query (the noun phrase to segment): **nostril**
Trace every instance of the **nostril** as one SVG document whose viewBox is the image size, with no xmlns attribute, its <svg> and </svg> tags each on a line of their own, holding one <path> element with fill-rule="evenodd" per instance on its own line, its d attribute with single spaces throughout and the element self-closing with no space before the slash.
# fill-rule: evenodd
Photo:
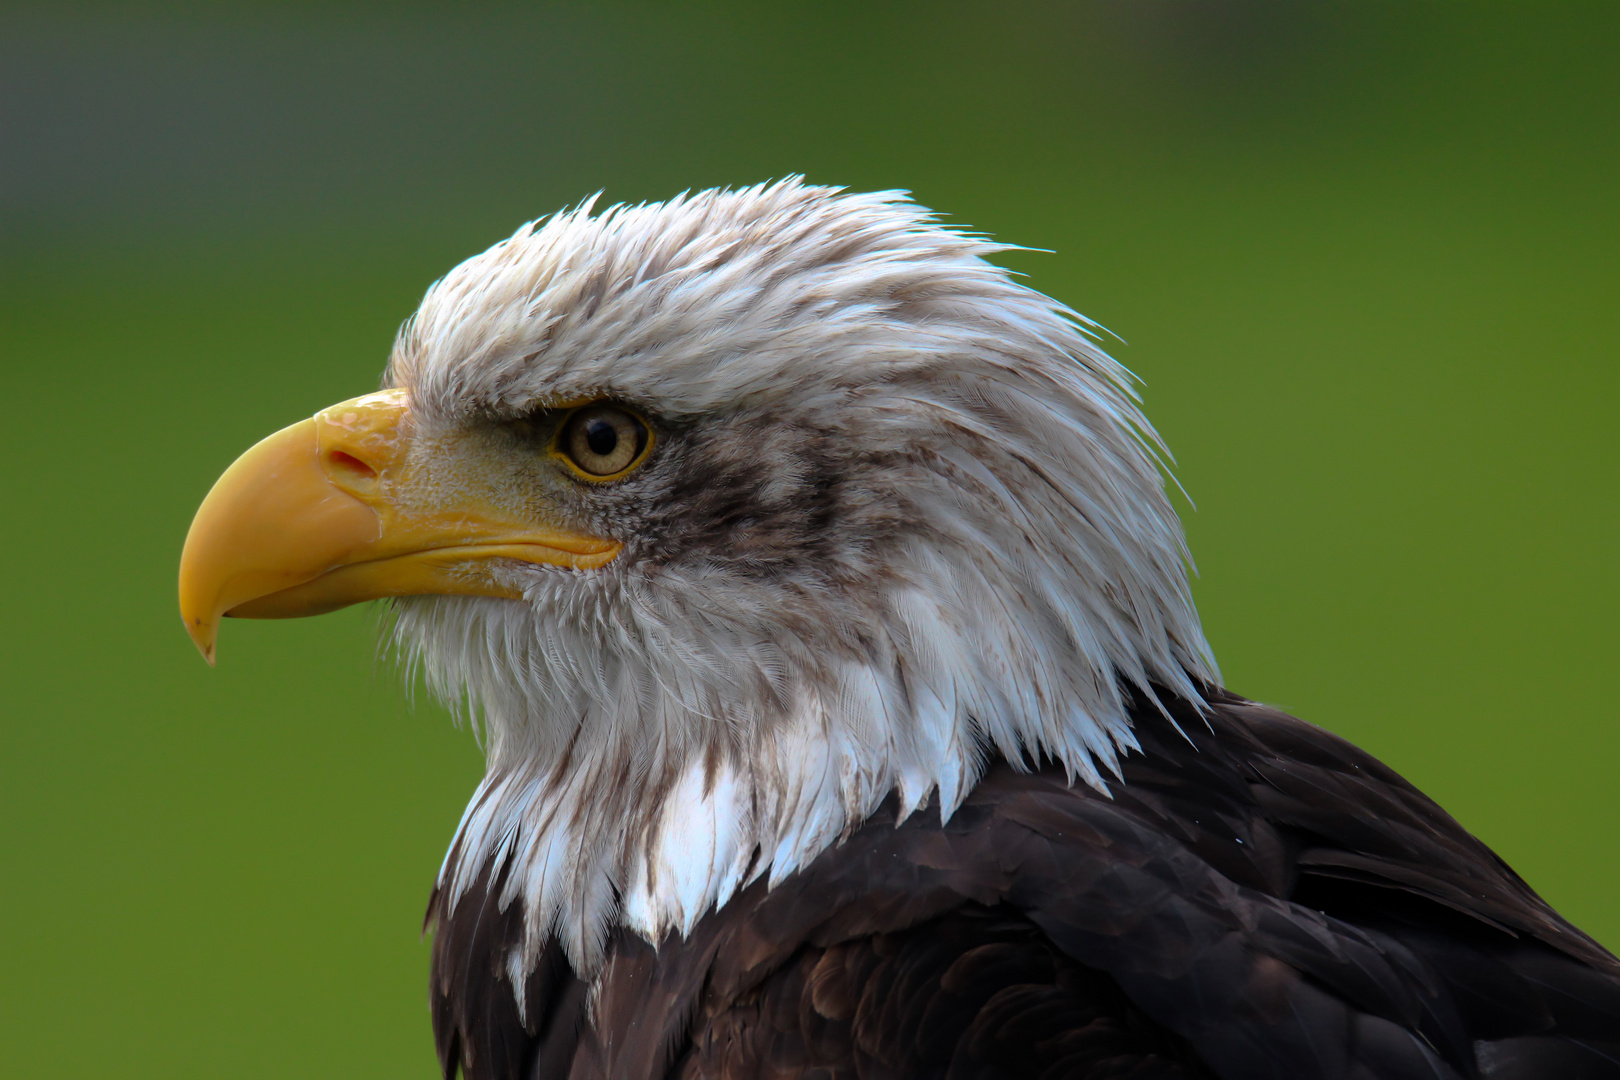
<svg viewBox="0 0 1620 1080">
<path fill-rule="evenodd" d="M 358 458 L 346 452 L 334 450 L 328 453 L 326 459 L 327 468 L 334 473 L 351 479 L 364 480 L 374 479 L 377 475 L 377 470 Z"/>
</svg>

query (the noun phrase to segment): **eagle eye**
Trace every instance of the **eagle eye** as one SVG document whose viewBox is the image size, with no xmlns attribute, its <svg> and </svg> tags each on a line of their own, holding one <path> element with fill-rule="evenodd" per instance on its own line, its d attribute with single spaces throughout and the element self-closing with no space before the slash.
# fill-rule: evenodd
<svg viewBox="0 0 1620 1080">
<path fill-rule="evenodd" d="M 650 443 L 650 431 L 645 421 L 622 408 L 608 404 L 591 404 L 575 410 L 561 424 L 556 450 L 578 474 L 589 480 L 613 479 L 627 472 L 644 457 Z"/>
</svg>

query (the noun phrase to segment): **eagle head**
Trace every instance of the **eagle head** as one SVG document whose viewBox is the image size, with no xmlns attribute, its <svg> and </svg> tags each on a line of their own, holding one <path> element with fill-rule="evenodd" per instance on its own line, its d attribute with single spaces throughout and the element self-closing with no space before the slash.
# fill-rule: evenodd
<svg viewBox="0 0 1620 1080">
<path fill-rule="evenodd" d="M 893 793 L 902 818 L 932 803 L 948 818 L 993 756 L 1017 763 L 1051 759 L 1098 789 L 1132 740 L 1127 698 L 1171 694 L 1194 702 L 1216 671 L 1189 593 L 1184 535 L 1163 488 L 1156 436 L 1139 409 L 1130 374 L 1098 348 L 1089 322 L 986 260 L 1006 247 L 941 223 L 902 193 L 854 194 L 791 180 L 596 212 L 587 204 L 528 225 L 434 283 L 396 341 L 381 391 L 334 406 L 259 443 L 224 474 L 199 511 L 182 556 L 181 605 L 188 629 L 211 661 L 219 618 L 314 614 L 368 599 L 392 597 L 394 642 L 443 699 L 468 704 L 484 726 L 488 770 L 459 827 L 437 884 L 453 904 L 482 874 L 500 882 L 500 905 L 522 904 L 526 941 L 511 957 L 514 981 L 554 939 L 582 972 L 599 963 L 606 932 L 624 925 L 654 941 L 681 932 L 755 878 L 776 882 L 846 835 Z"/>
</svg>

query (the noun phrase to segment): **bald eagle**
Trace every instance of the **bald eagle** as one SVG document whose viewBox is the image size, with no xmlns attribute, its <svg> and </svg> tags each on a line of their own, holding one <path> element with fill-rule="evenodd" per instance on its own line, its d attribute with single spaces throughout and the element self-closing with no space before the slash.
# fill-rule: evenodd
<svg viewBox="0 0 1620 1080">
<path fill-rule="evenodd" d="M 488 770 L 461 819 L 430 897 L 432 1027 L 446 1078 L 1117 1078 L 1620 1078 L 1620 961 L 1550 908 L 1493 853 L 1395 772 L 1336 736 L 1224 689 L 1189 591 L 1187 550 L 1131 375 L 1099 348 L 1093 324 L 987 261 L 1004 247 L 939 221 L 902 193 L 856 194 L 791 180 L 596 212 L 589 203 L 528 225 L 437 281 L 399 335 L 380 391 L 333 406 L 266 439 L 230 466 L 199 509 L 182 555 L 180 602 L 187 629 L 211 663 L 220 617 L 297 617 L 387 596 L 400 653 L 446 699 L 471 705 L 484 726 Z"/>
</svg>

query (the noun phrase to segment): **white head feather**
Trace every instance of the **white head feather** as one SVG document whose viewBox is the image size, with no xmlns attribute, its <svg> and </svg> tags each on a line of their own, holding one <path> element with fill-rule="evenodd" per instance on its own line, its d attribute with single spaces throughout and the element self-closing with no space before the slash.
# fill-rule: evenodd
<svg viewBox="0 0 1620 1080">
<path fill-rule="evenodd" d="M 760 874 L 780 881 L 860 823 L 893 791 L 904 816 L 937 798 L 942 816 L 953 813 L 991 755 L 1023 763 L 1045 755 L 1097 789 L 1133 740 L 1126 704 L 1131 689 L 1199 701 L 1198 682 L 1217 678 L 1188 587 L 1185 541 L 1157 468 L 1158 439 L 1138 408 L 1130 374 L 1093 344 L 1089 322 L 985 260 L 1006 247 L 942 225 L 902 193 L 848 194 L 791 180 L 737 191 L 713 191 L 592 215 L 589 205 L 529 225 L 436 283 L 402 333 L 389 371 L 426 427 L 470 428 L 564 401 L 609 397 L 642 409 L 660 429 L 657 454 L 628 480 L 580 495 L 569 511 L 626 546 L 614 563 L 587 573 L 517 563 L 504 570 L 525 600 L 424 597 L 400 602 L 396 637 L 446 699 L 471 701 L 487 727 L 488 774 L 465 815 L 439 881 L 454 902 L 486 870 L 504 882 L 501 902 L 524 904 L 528 937 L 509 962 L 517 988 L 546 941 L 558 938 L 579 971 L 596 969 L 607 930 L 625 924 L 655 941 L 694 922 Z"/>
</svg>

